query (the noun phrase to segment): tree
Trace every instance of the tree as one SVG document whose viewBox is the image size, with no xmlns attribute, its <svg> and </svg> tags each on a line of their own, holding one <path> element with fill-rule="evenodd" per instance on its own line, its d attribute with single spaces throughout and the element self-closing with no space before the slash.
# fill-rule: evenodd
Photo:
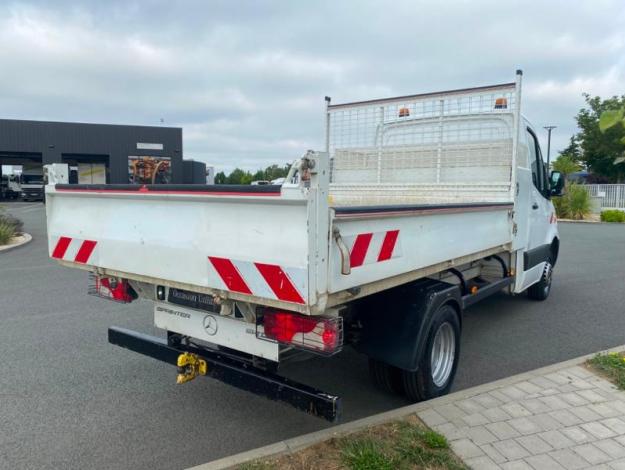
<svg viewBox="0 0 625 470">
<path fill-rule="evenodd" d="M 215 184 L 226 184 L 227 178 L 224 172 L 222 171 L 217 173 L 216 172 L 214 180 Z"/>
<path fill-rule="evenodd" d="M 553 162 L 552 166 L 553 170 L 561 172 L 563 175 L 565 177 L 572 173 L 574 173 L 581 170 L 581 165 L 574 160 L 574 158 L 568 155 L 562 154 Z"/>
<path fill-rule="evenodd" d="M 253 181 L 261 181 L 266 180 L 266 175 L 264 171 L 262 170 L 258 170 L 253 176 Z"/>
<path fill-rule="evenodd" d="M 625 129 L 625 103 L 623 103 L 621 107 L 617 109 L 612 109 L 603 111 L 600 118 L 599 125 L 600 130 L 605 133 L 610 129 L 621 130 Z M 616 165 L 621 163 L 625 163 L 625 151 L 623 154 L 615 159 L 614 164 Z M 619 141 L 621 144 L 625 145 L 625 135 L 622 135 Z M 625 96 L 623 96 L 620 101 L 625 101 Z"/>
<path fill-rule="evenodd" d="M 599 97 L 594 97 L 584 94 L 587 107 L 580 110 L 576 118 L 580 131 L 577 137 L 582 153 L 581 160 L 591 172 L 608 178 L 614 182 L 625 179 L 625 163 L 622 159 L 625 148 L 625 126 L 618 124 L 623 122 L 623 109 L 625 105 L 625 96 L 611 98 L 603 100 Z"/>
<path fill-rule="evenodd" d="M 573 135 L 570 139 L 569 145 L 564 149 L 560 153 L 558 159 L 564 156 L 569 157 L 569 159 L 577 163 L 582 162 L 582 156 L 580 147 L 577 135 Z"/>
<path fill-rule="evenodd" d="M 252 180 L 252 176 L 250 173 L 239 168 L 234 169 L 228 176 L 226 180 L 226 184 L 250 184 Z"/>
<path fill-rule="evenodd" d="M 215 175 L 215 184 L 250 184 L 254 181 L 271 181 L 283 177 L 287 175 L 291 165 L 286 163 L 283 167 L 275 164 L 263 169 L 259 169 L 253 175 L 251 172 L 243 170 L 239 168 L 235 168 L 227 177 L 224 172 L 220 172 Z"/>
</svg>

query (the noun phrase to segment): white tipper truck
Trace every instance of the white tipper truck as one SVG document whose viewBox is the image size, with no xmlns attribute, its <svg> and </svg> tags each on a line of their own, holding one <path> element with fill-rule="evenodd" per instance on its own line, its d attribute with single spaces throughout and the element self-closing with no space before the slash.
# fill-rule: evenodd
<svg viewBox="0 0 625 470">
<path fill-rule="evenodd" d="M 548 176 L 534 129 L 521 115 L 521 71 L 513 83 L 335 105 L 326 97 L 326 138 L 324 151 L 310 151 L 294 162 L 283 185 L 70 185 L 66 182 L 67 168 L 62 165 L 48 165 L 47 222 L 50 256 L 63 265 L 92 272 L 90 293 L 124 303 L 141 298 L 153 302 L 154 324 L 167 333 L 159 338 L 116 327 L 109 328 L 109 342 L 177 366 L 179 384 L 202 374 L 335 422 L 340 415 L 341 398 L 279 375 L 278 364 L 298 350 L 331 357 L 348 345 L 369 357 L 371 376 L 378 385 L 419 401 L 448 393 L 458 367 L 463 309 L 494 293 L 527 294 L 530 299 L 543 300 L 549 295 L 553 270 L 558 257 L 559 239 L 551 196 L 561 195 L 563 180 L 557 171 Z"/>
</svg>

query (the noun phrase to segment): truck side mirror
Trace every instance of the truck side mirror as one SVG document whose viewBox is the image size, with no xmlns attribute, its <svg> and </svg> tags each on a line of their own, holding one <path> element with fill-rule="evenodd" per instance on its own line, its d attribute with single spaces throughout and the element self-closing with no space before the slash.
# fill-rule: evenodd
<svg viewBox="0 0 625 470">
<path fill-rule="evenodd" d="M 550 196 L 563 196 L 563 190 L 565 181 L 564 177 L 562 173 L 558 171 L 552 171 L 550 175 Z"/>
</svg>

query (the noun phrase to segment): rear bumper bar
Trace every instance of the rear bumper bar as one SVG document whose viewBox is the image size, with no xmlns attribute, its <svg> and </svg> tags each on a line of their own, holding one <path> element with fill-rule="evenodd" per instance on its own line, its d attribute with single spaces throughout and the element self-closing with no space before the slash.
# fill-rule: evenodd
<svg viewBox="0 0 625 470">
<path fill-rule="evenodd" d="M 341 408 L 341 397 L 334 396 L 303 384 L 298 383 L 284 377 L 252 367 L 248 365 L 210 351 L 189 346 L 183 346 L 175 347 L 168 345 L 166 339 L 159 338 L 118 327 L 110 327 L 108 331 L 109 343 L 116 345 L 173 365 L 177 364 L 178 356 L 184 352 L 194 353 L 206 360 L 208 368 L 207 376 L 241 389 L 277 401 L 284 402 L 300 410 L 332 422 L 339 421 Z"/>
</svg>

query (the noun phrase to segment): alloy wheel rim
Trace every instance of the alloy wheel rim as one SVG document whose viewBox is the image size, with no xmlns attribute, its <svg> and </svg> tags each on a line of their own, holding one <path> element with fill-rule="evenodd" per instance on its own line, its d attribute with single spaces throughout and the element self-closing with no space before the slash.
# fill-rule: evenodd
<svg viewBox="0 0 625 470">
<path fill-rule="evenodd" d="M 551 263 L 547 263 L 545 267 L 544 276 L 545 283 L 544 292 L 547 293 L 549 292 L 552 280 L 552 271 L 553 271 Z"/>
<path fill-rule="evenodd" d="M 431 373 L 434 384 L 438 387 L 443 387 L 448 381 L 454 365 L 456 344 L 455 343 L 455 336 L 453 328 L 450 323 L 446 322 L 439 326 L 434 338 L 431 356 Z"/>
</svg>

